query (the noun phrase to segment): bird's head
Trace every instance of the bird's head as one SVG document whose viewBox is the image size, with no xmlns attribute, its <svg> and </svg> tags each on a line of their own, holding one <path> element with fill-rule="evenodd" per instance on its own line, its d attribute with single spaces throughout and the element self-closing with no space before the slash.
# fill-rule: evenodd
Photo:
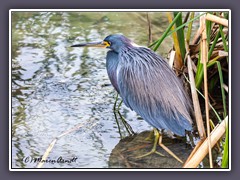
<svg viewBox="0 0 240 180">
<path fill-rule="evenodd" d="M 113 34 L 115 35 L 110 35 L 105 38 L 103 42 L 105 42 L 109 44 L 110 45 L 106 48 L 109 48 L 116 52 L 119 52 L 120 51 L 122 47 L 131 46 L 132 46 L 132 41 L 123 35 L 119 34 Z"/>
<path fill-rule="evenodd" d="M 123 35 L 119 34 L 114 34 L 106 37 L 103 41 L 99 42 L 95 42 L 87 43 L 77 44 L 70 47 L 98 47 L 107 48 L 111 49 L 116 52 L 119 53 L 122 47 L 131 46 L 132 46 L 133 42 L 129 39 Z"/>
</svg>

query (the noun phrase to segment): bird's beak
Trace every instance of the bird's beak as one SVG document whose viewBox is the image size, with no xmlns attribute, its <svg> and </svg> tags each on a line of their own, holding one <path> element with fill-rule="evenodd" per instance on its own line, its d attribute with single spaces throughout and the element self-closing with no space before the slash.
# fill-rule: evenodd
<svg viewBox="0 0 240 180">
<path fill-rule="evenodd" d="M 110 46 L 110 44 L 109 43 L 105 41 L 100 41 L 102 42 L 95 42 L 87 43 L 83 43 L 70 46 L 72 47 L 98 47 L 105 48 Z"/>
</svg>

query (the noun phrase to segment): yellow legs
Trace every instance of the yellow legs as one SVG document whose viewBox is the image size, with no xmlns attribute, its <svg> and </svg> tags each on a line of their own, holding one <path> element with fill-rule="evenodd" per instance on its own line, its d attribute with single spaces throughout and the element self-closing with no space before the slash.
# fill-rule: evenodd
<svg viewBox="0 0 240 180">
<path fill-rule="evenodd" d="M 169 149 L 163 144 L 162 143 L 162 135 L 158 132 L 160 134 L 159 141 L 159 145 L 168 153 L 177 160 L 181 163 L 183 163 L 183 161 L 179 158 Z"/>
<path fill-rule="evenodd" d="M 154 140 L 155 136 L 155 130 L 153 129 L 149 134 L 147 138 L 145 138 L 145 141 L 151 141 L 152 142 Z"/>
<path fill-rule="evenodd" d="M 162 136 L 156 128 L 154 128 L 154 137 L 155 135 L 154 143 L 153 147 L 151 151 L 143 155 L 137 157 L 137 158 L 141 158 L 149 155 L 155 153 L 161 156 L 165 156 L 164 155 L 158 152 L 157 152 L 156 148 L 157 150 L 157 144 L 158 144 L 169 154 L 177 160 L 182 163 L 184 162 L 180 159 L 169 149 L 162 143 Z M 149 139 L 149 138 L 150 137 L 146 138 Z"/>
<path fill-rule="evenodd" d="M 161 156 L 165 156 L 159 152 L 156 151 L 157 147 L 157 145 L 159 138 L 160 134 L 157 129 L 154 128 L 154 134 L 155 138 L 154 139 L 154 143 L 153 147 L 151 151 L 143 155 L 137 157 L 137 158 L 141 158 L 152 154 L 155 153 Z M 151 136 L 147 137 L 147 139 L 151 138 L 149 137 Z"/>
</svg>

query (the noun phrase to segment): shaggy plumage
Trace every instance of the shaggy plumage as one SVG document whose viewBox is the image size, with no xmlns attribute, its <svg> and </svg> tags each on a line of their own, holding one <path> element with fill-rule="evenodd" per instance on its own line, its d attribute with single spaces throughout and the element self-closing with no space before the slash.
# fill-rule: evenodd
<svg viewBox="0 0 240 180">
<path fill-rule="evenodd" d="M 191 108 L 191 104 L 180 81 L 164 59 L 148 48 L 137 46 L 130 40 L 124 36 L 119 34 L 115 35 L 110 35 L 103 40 L 111 45 L 108 48 L 112 49 L 107 53 L 107 71 L 112 84 L 122 98 L 124 103 L 132 110 L 136 112 L 146 121 L 155 128 L 171 130 L 175 134 L 181 136 L 185 136 L 185 130 L 191 131 L 192 127 L 192 123 L 190 115 Z"/>
</svg>

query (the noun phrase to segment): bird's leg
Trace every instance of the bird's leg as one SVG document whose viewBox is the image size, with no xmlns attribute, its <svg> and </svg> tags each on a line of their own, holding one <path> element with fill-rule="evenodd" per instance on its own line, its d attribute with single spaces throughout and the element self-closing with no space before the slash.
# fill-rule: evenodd
<svg viewBox="0 0 240 180">
<path fill-rule="evenodd" d="M 134 135 L 135 133 L 132 128 L 126 121 L 125 119 L 121 114 L 119 110 L 121 106 L 123 101 L 121 99 L 121 102 L 119 103 L 117 111 L 122 121 L 122 122 L 126 129 L 129 134 L 130 135 Z"/>
<path fill-rule="evenodd" d="M 183 163 L 183 161 L 177 157 L 174 153 L 163 144 L 162 143 L 162 136 L 158 131 L 159 137 L 159 145 L 168 153 L 177 160 L 181 163 Z"/>
<path fill-rule="evenodd" d="M 124 126 L 129 134 L 129 135 L 133 135 L 135 134 L 130 125 L 126 122 L 125 118 L 121 115 L 120 110 L 120 108 L 122 103 L 122 99 L 118 106 L 117 105 L 118 98 L 118 94 L 117 92 L 116 98 L 115 100 L 113 109 L 115 118 L 118 128 L 118 129 L 121 139 L 123 138 L 121 131 L 120 126 L 118 119 L 117 114 L 119 115 Z"/>
<path fill-rule="evenodd" d="M 122 136 L 119 124 L 117 116 L 116 106 L 117 106 L 118 97 L 118 93 L 117 92 L 116 98 L 114 104 L 113 110 L 115 118 L 118 128 L 118 129 L 120 136 L 121 139 L 124 137 Z"/>
<path fill-rule="evenodd" d="M 147 141 L 153 141 L 154 139 L 154 130 L 152 130 L 149 134 L 147 138 L 144 139 Z"/>
<path fill-rule="evenodd" d="M 157 129 L 155 128 L 153 129 L 155 138 L 154 139 L 154 143 L 153 147 L 151 151 L 143 155 L 137 157 L 137 158 L 141 158 L 152 154 L 155 153 L 161 156 L 165 156 L 159 152 L 156 151 L 158 142 L 159 142 L 159 139 L 160 135 Z"/>
</svg>

